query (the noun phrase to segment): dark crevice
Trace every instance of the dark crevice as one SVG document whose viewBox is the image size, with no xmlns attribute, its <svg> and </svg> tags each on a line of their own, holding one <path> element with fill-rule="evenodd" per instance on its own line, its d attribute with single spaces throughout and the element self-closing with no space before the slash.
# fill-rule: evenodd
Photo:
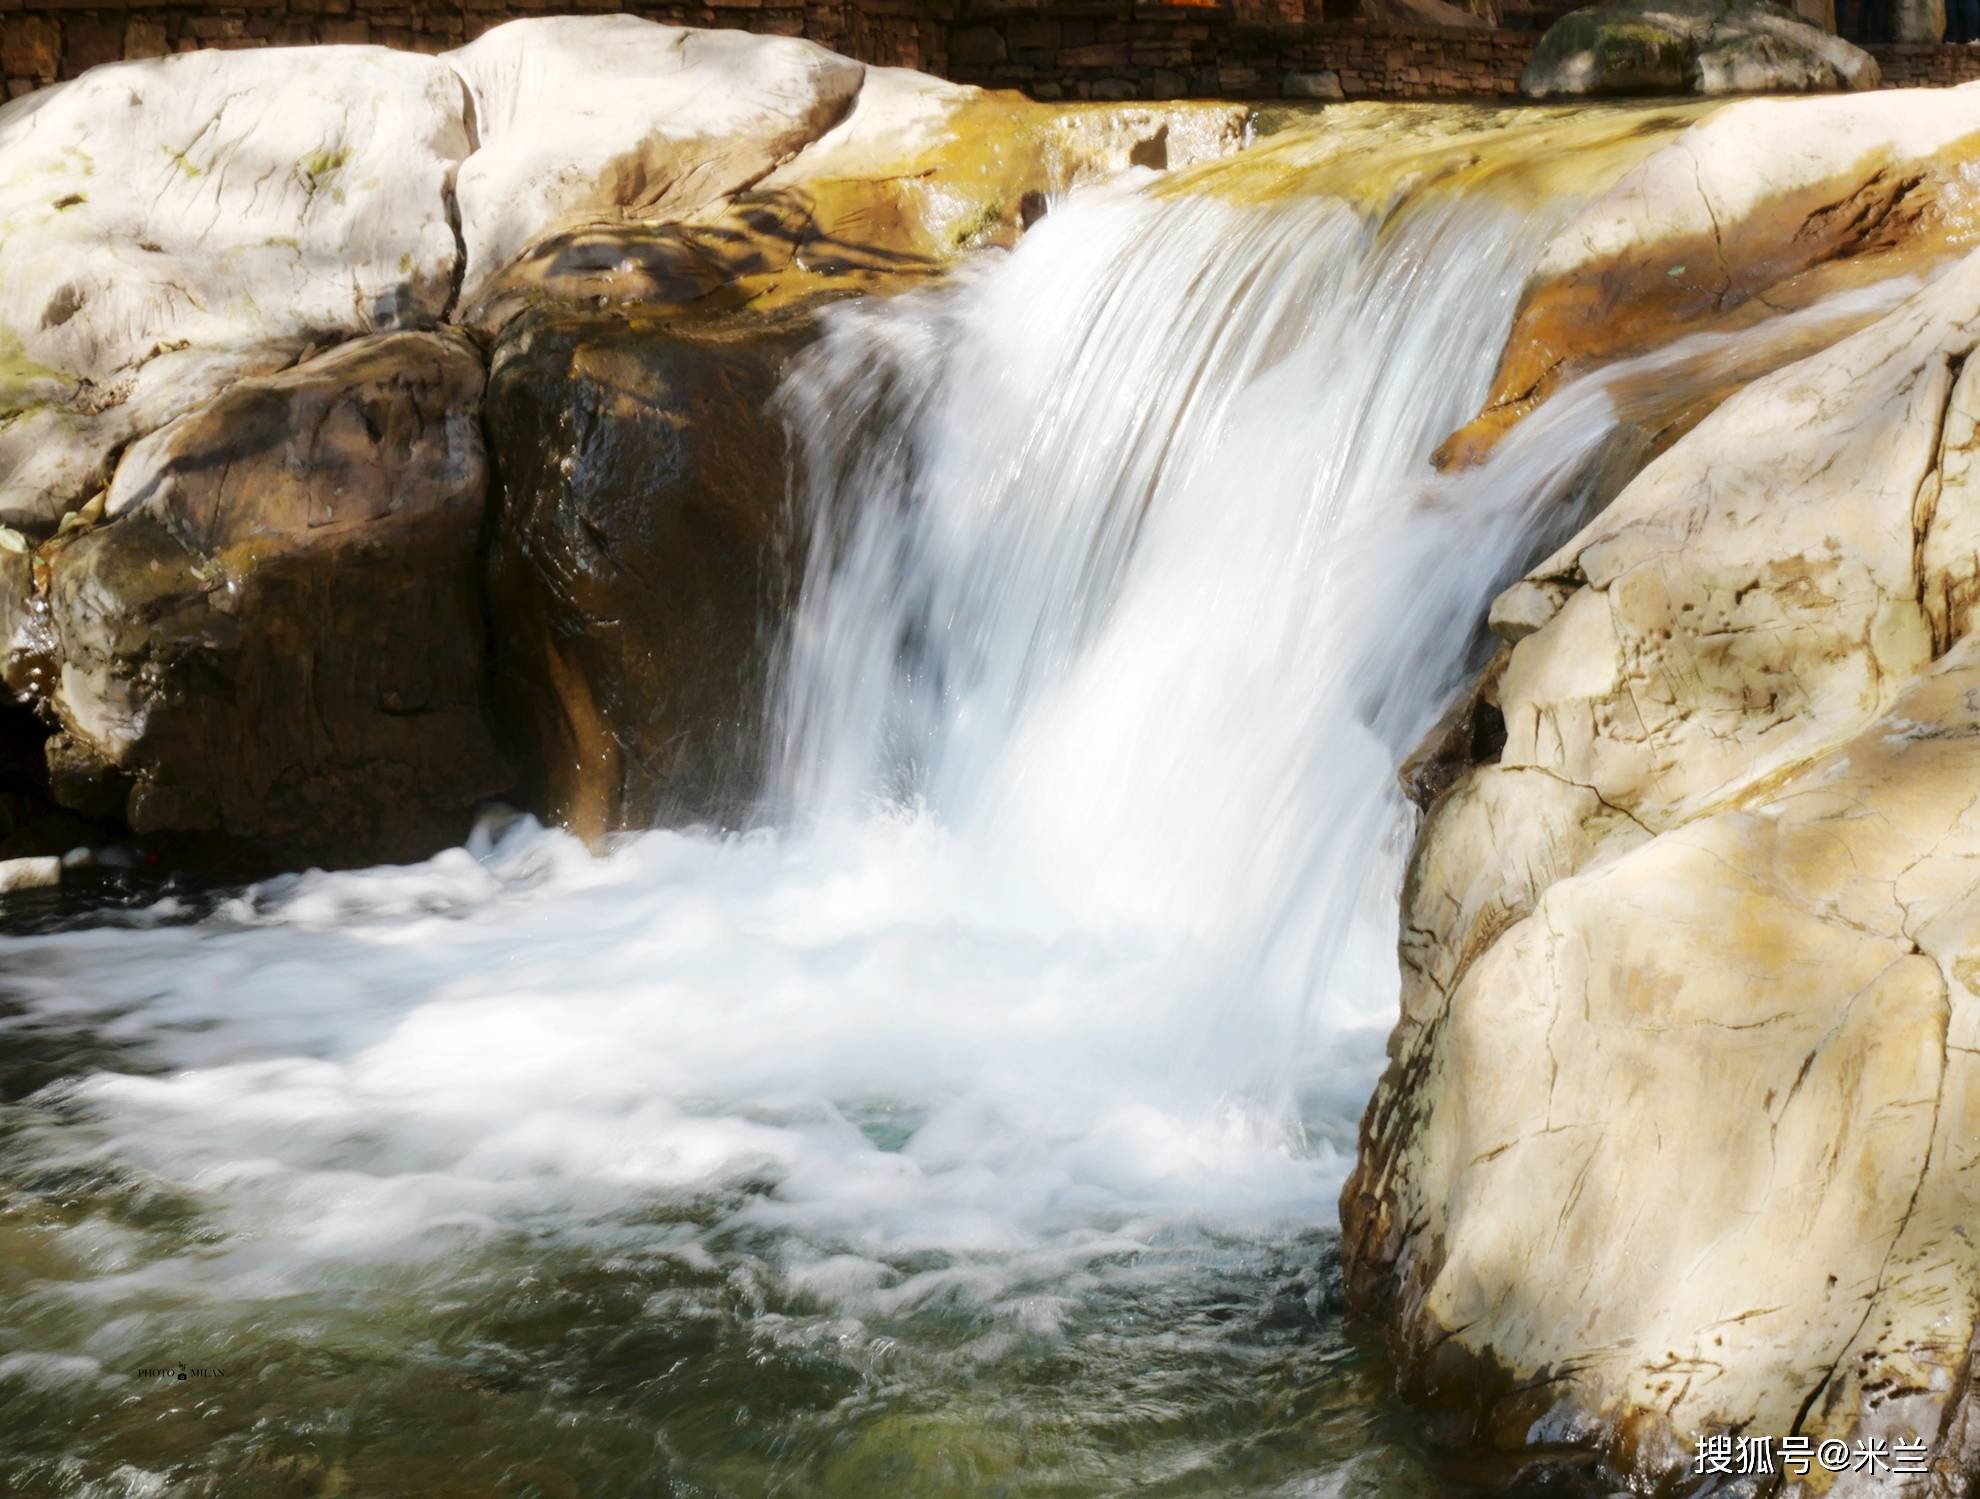
<svg viewBox="0 0 1980 1499">
<path fill-rule="evenodd" d="M 454 71 L 461 91 L 463 128 L 467 139 L 467 151 L 448 173 L 443 184 L 443 207 L 454 241 L 455 253 L 448 295 L 440 317 L 442 324 L 455 319 L 465 282 L 468 258 L 458 194 L 459 173 L 468 161 L 481 147 L 478 117 L 473 91 L 466 78 Z"/>
<path fill-rule="evenodd" d="M 0 695 L 0 860 L 61 855 L 79 847 L 95 847 L 125 835 L 121 825 L 86 816 L 57 804 L 52 787 L 46 748 L 53 731 L 33 709 Z"/>
<path fill-rule="evenodd" d="M 1928 464 L 1914 494 L 1911 521 L 1913 543 L 1912 564 L 1916 602 L 1931 634 L 1931 657 L 1936 661 L 1953 645 L 1950 599 L 1944 601 L 1948 606 L 1946 619 L 1935 618 L 1930 602 L 1925 553 L 1944 481 L 1946 435 L 1952 405 L 1957 396 L 1968 353 L 1952 353 L 1947 360 L 1948 382 L 1944 400 L 1938 404 L 1929 450 Z"/>
</svg>

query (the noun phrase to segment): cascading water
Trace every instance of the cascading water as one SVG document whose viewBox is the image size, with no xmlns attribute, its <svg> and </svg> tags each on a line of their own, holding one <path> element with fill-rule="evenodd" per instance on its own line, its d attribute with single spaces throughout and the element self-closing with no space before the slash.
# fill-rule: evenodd
<svg viewBox="0 0 1980 1499">
<path fill-rule="evenodd" d="M 112 924 L 0 944 L 0 1040 L 11 1058 L 0 1128 L 0 1425 L 29 1434 L 18 1471 L 53 1492 L 163 1492 L 184 1459 L 225 1485 L 309 1479 L 342 1435 L 363 1431 L 366 1469 L 332 1475 L 345 1492 L 1246 1493 L 1424 1492 L 1423 1459 L 1326 1312 L 1321 1268 L 1350 1137 L 1394 1006 L 1394 898 L 1407 819 L 1393 772 L 1463 673 L 1491 589 L 1574 514 L 1568 500 L 1617 421 L 1606 383 L 1561 393 L 1478 470 L 1440 481 L 1427 456 L 1483 397 L 1528 264 L 1571 203 L 1429 190 L 1373 215 L 1321 194 L 1264 207 L 1131 184 L 1059 204 L 1013 253 L 929 292 L 837 310 L 781 398 L 803 448 L 816 533 L 780 688 L 774 828 L 739 836 L 648 833 L 601 858 L 526 824 L 413 869 L 286 878 L 193 915 L 168 904 Z M 175 1361 L 216 1369 L 195 1434 L 161 1445 L 133 1370 Z M 1723 356 L 1699 342 L 1634 368 L 1641 376 Z"/>
<path fill-rule="evenodd" d="M 1331 197 L 1296 201 L 1268 213 L 1193 196 L 1159 202 L 1127 190 L 1046 219 L 1016 255 L 957 289 L 842 315 L 787 389 L 822 521 L 785 686 L 784 785 L 800 816 L 855 816 L 874 802 L 912 800 L 979 864 L 978 883 L 1088 931 L 1130 927 L 1168 948 L 1199 989 L 1199 1033 L 1162 1039 L 1210 1097 L 1249 1097 L 1297 1051 L 1313 997 L 1324 1032 L 1389 1020 L 1396 764 L 1443 704 L 1490 586 L 1525 543 L 1532 506 L 1454 508 L 1426 521 L 1427 455 L 1482 399 L 1524 275 L 1550 219 L 1456 196 L 1376 226 Z M 1372 890 L 1370 964 L 1352 979 L 1326 983 Z M 1545 461 L 1570 476 L 1589 445 Z"/>
</svg>

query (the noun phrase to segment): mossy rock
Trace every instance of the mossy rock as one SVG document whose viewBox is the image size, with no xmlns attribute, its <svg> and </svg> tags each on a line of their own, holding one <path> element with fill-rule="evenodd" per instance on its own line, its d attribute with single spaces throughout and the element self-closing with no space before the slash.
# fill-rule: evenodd
<svg viewBox="0 0 1980 1499">
<path fill-rule="evenodd" d="M 1759 0 L 1622 0 L 1570 12 L 1545 33 L 1521 81 L 1522 91 L 1531 96 L 1706 95 L 1868 89 L 1882 82 L 1877 62 L 1861 49 L 1796 17 L 1784 7 Z"/>
</svg>

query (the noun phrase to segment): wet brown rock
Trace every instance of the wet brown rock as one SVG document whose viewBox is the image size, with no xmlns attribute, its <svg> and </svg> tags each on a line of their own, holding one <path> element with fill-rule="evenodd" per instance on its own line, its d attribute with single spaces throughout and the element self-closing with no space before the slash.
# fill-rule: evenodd
<svg viewBox="0 0 1980 1499">
<path fill-rule="evenodd" d="M 27 541 L 19 533 L 0 527 L 0 684 L 24 702 L 45 688 L 51 664 L 50 649 L 52 642 L 47 622 L 47 608 L 36 587 L 34 555 Z"/>
<path fill-rule="evenodd" d="M 765 410 L 785 363 L 811 336 L 806 314 L 690 318 L 625 311 L 578 313 L 543 310 L 520 318 L 495 351 L 486 410 L 503 494 L 492 524 L 487 596 L 496 631 L 495 673 L 507 735 L 527 773 L 523 793 L 528 804 L 586 836 L 664 821 L 734 818 L 755 791 L 770 643 L 796 582 L 782 428 Z"/>
<path fill-rule="evenodd" d="M 1398 782 L 1408 799 L 1419 808 L 1428 809 L 1469 767 L 1495 759 L 1503 746 L 1505 735 L 1499 702 L 1499 686 L 1511 651 L 1502 645 L 1470 686 L 1458 694 L 1442 716 L 1398 770 Z"/>
<path fill-rule="evenodd" d="M 484 635 L 476 554 L 487 488 L 487 465 L 475 411 L 484 379 L 477 350 L 459 334 L 396 334 L 356 340 L 282 374 L 247 381 L 139 443 L 124 458 L 109 494 L 106 519 L 48 542 L 38 557 L 57 665 L 44 702 L 59 727 L 47 751 L 55 798 L 82 813 L 120 819 L 139 834 L 203 835 L 303 858 L 353 859 L 423 851 L 460 835 L 477 800 L 504 789 L 511 777 L 483 721 Z"/>
</svg>

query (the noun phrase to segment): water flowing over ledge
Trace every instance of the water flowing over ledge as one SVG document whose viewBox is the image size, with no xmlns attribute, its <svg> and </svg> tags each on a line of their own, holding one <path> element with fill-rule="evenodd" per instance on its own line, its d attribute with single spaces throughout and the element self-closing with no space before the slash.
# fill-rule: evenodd
<svg viewBox="0 0 1980 1499">
<path fill-rule="evenodd" d="M 1394 902 L 1413 816 L 1394 773 L 1484 656 L 1489 599 L 1606 496 L 1603 460 L 1634 414 L 1814 329 L 1853 326 L 1907 289 L 1889 286 L 1745 332 L 1701 335 L 1564 386 L 1475 467 L 1439 476 L 1430 456 L 1485 400 L 1530 269 L 1582 195 L 1481 192 L 1412 158 L 1378 208 L 1328 194 L 1156 190 L 1140 180 L 1059 201 L 1014 249 L 920 292 L 838 308 L 782 387 L 814 540 L 772 711 L 775 782 L 763 830 L 738 836 L 669 831 L 625 837 L 604 857 L 524 821 L 413 868 L 287 877 L 238 896 L 0 944 L 12 1078 L 0 1141 L 15 1191 L 0 1218 L 13 1303 L 0 1363 L 43 1480 L 163 1482 L 128 1410 L 131 1371 L 181 1359 L 241 1381 L 203 1388 L 220 1473 L 236 1480 L 307 1460 L 264 1417 L 372 1425 L 365 1482 L 460 1492 L 604 1452 L 629 1493 L 663 1480 L 819 1492 L 971 1493 L 1020 1467 L 1075 1492 L 1420 1493 L 1437 1479 L 1339 1326 L 1326 1267 L 1336 1197 L 1396 1004 Z M 444 1455 L 422 1447 L 422 1421 L 467 1430 Z"/>
<path fill-rule="evenodd" d="M 562 837 L 519 825 L 490 846 L 405 870 L 292 878 L 204 914 L 10 943 L 15 1037 L 97 1036 L 98 1066 L 16 1112 L 7 1148 L 18 1169 L 87 1184 L 79 1223 L 11 1231 L 67 1271 L 30 1297 L 31 1345 L 75 1359 L 73 1399 L 112 1402 L 115 1372 L 201 1330 L 203 1363 L 257 1365 L 299 1356 L 279 1308 L 307 1300 L 323 1347 L 359 1349 L 383 1336 L 382 1285 L 439 1307 L 528 1268 L 650 1259 L 709 1281 L 663 1294 L 714 1318 L 735 1276 L 758 1278 L 798 1338 L 925 1344 L 971 1329 L 954 1357 L 989 1366 L 1086 1317 L 1107 1286 L 1172 1278 L 1185 1300 L 1221 1264 L 1244 1282 L 1327 1222 L 1394 1001 L 1389 923 L 1405 809 L 1391 779 L 1396 755 L 1441 707 L 1489 590 L 1528 550 L 1529 490 L 1509 510 L 1421 510 L 1429 449 L 1482 399 L 1525 271 L 1553 220 L 1453 198 L 1381 229 L 1325 197 L 1268 210 L 1128 189 L 1060 204 L 1014 253 L 945 288 L 839 313 L 782 398 L 801 435 L 820 535 L 783 678 L 783 830 L 730 839 L 655 832 L 596 862 Z M 1417 637 L 1416 669 L 1383 644 Z"/>
</svg>

